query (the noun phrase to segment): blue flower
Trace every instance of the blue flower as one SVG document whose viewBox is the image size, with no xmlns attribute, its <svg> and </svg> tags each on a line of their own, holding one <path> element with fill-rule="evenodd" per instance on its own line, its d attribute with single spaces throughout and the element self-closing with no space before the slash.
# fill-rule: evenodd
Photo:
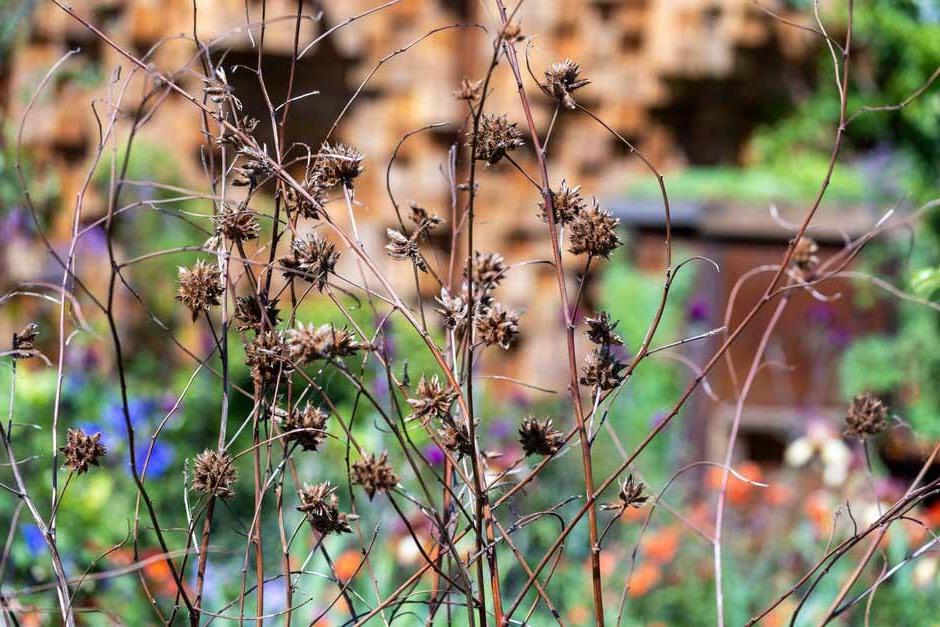
<svg viewBox="0 0 940 627">
<path fill-rule="evenodd" d="M 131 424 L 135 430 L 144 425 L 155 411 L 156 403 L 153 399 L 131 398 L 128 401 L 128 408 Z M 119 396 L 105 406 L 104 418 L 110 430 L 119 433 L 125 433 L 125 422 L 123 404 Z"/>
<path fill-rule="evenodd" d="M 26 547 L 33 556 L 38 555 L 45 547 L 45 541 L 42 533 L 38 526 L 29 522 L 23 526 L 22 531 L 25 541 Z"/>
<path fill-rule="evenodd" d="M 169 445 L 158 440 L 154 445 L 151 453 L 146 475 L 149 478 L 158 478 L 165 474 L 170 468 L 175 457 L 174 449 Z M 143 470 L 144 465 L 150 445 L 150 440 L 138 442 L 135 448 L 136 460 L 139 471 Z"/>
</svg>

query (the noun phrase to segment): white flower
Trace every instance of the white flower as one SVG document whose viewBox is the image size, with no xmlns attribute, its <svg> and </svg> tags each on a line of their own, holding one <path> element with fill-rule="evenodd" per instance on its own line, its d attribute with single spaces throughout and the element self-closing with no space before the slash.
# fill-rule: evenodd
<svg viewBox="0 0 940 627">
<path fill-rule="evenodd" d="M 823 466 L 823 482 L 830 487 L 836 487 L 842 485 L 846 480 L 851 459 L 851 453 L 848 447 L 839 436 L 823 423 L 815 422 L 810 424 L 806 434 L 792 442 L 785 451 L 785 460 L 788 465 L 795 467 L 801 467 L 810 462 L 814 457 L 818 456 Z"/>
</svg>

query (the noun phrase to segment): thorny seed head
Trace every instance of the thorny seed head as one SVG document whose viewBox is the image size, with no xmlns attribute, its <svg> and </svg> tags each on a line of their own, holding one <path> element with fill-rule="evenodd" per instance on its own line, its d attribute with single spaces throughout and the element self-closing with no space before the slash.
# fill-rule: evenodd
<svg viewBox="0 0 940 627">
<path fill-rule="evenodd" d="M 515 123 L 510 123 L 505 115 L 491 115 L 485 114 L 480 117 L 477 137 L 475 158 L 493 166 L 497 163 L 511 151 L 524 145 L 522 132 L 517 128 Z M 468 146 L 473 146 L 473 136 L 468 139 Z"/>
<path fill-rule="evenodd" d="M 862 438 L 875 435 L 885 430 L 888 426 L 888 407 L 881 399 L 869 393 L 863 393 L 853 398 L 845 419 L 847 427 L 845 433 L 851 437 Z"/>
<path fill-rule="evenodd" d="M 238 204 L 224 203 L 218 215 L 212 218 L 218 233 L 231 242 L 243 242 L 257 238 L 260 226 L 254 212 L 249 209 L 246 201 Z"/>
<path fill-rule="evenodd" d="M 555 63 L 544 72 L 549 92 L 568 109 L 576 109 L 576 104 L 570 93 L 589 84 L 589 80 L 579 78 L 580 68 L 578 64 L 569 59 Z"/>
<path fill-rule="evenodd" d="M 444 448 L 458 456 L 472 456 L 474 452 L 473 440 L 471 438 L 469 429 L 463 421 L 446 420 L 442 428 L 438 430 L 438 436 Z"/>
<path fill-rule="evenodd" d="M 794 266 L 800 271 L 804 278 L 808 278 L 812 275 L 819 263 L 819 258 L 816 253 L 818 252 L 818 246 L 816 242 L 810 238 L 803 236 L 797 242 L 794 248 L 793 254 L 791 259 Z"/>
<path fill-rule="evenodd" d="M 208 449 L 196 456 L 194 465 L 194 472 L 191 485 L 193 490 L 225 499 L 232 498 L 235 493 L 233 487 L 236 481 L 236 472 L 232 458 L 227 453 Z"/>
<path fill-rule="evenodd" d="M 422 375 L 417 386 L 415 398 L 407 399 L 413 410 L 412 418 L 422 420 L 431 417 L 443 418 L 450 415 L 450 407 L 458 395 L 450 386 L 442 383 L 437 375 L 433 375 L 430 379 Z"/>
<path fill-rule="evenodd" d="M 307 402 L 302 410 L 295 409 L 289 412 L 281 411 L 279 417 L 280 426 L 284 432 L 297 431 L 285 437 L 287 441 L 297 442 L 302 449 L 308 451 L 316 451 L 318 447 L 327 437 L 326 428 L 329 413 Z"/>
<path fill-rule="evenodd" d="M 352 480 L 354 484 L 363 486 L 371 501 L 376 492 L 388 492 L 397 486 L 399 478 L 387 461 L 388 456 L 387 452 L 383 452 L 379 457 L 366 453 L 363 458 L 352 464 Z"/>
<path fill-rule="evenodd" d="M 333 325 L 328 323 L 318 326 L 311 323 L 307 325 L 298 323 L 296 328 L 288 331 L 288 342 L 290 358 L 299 365 L 306 365 L 316 361 L 349 356 L 354 354 L 365 347 L 355 339 L 354 334 L 345 328 L 337 328 Z"/>
<path fill-rule="evenodd" d="M 310 196 L 310 200 L 291 186 L 286 187 L 284 199 L 286 209 L 290 215 L 297 215 L 310 219 L 318 219 L 324 210 L 327 200 L 327 195 L 325 187 L 320 181 L 320 173 L 315 170 L 305 178 L 301 185 L 302 189 Z"/>
<path fill-rule="evenodd" d="M 301 504 L 297 509 L 305 514 L 312 527 L 322 535 L 348 533 L 352 532 L 349 522 L 359 517 L 338 511 L 338 499 L 335 493 L 336 488 L 328 482 L 311 485 L 305 485 L 300 489 L 299 494 Z"/>
<path fill-rule="evenodd" d="M 580 193 L 580 185 L 571 189 L 563 179 L 557 191 L 552 190 L 551 195 L 553 212 L 553 216 L 556 224 L 564 225 L 570 223 L 577 216 L 585 210 L 585 202 Z M 539 216 L 543 222 L 548 222 L 548 214 L 544 201 L 539 204 Z"/>
<path fill-rule="evenodd" d="M 554 428 L 551 418 L 540 421 L 532 416 L 524 419 L 519 430 L 519 441 L 526 456 L 537 455 L 546 456 L 555 455 L 564 443 L 564 437 L 562 433 Z"/>
<path fill-rule="evenodd" d="M 631 474 L 620 483 L 620 489 L 618 495 L 618 501 L 601 505 L 601 510 L 616 510 L 621 512 L 631 507 L 638 509 L 642 508 L 650 498 L 643 494 L 645 487 L 643 483 L 634 479 L 633 475 Z"/>
<path fill-rule="evenodd" d="M 416 225 L 416 229 L 422 233 L 431 231 L 444 222 L 444 219 L 436 215 L 429 213 L 427 209 L 419 205 L 415 202 L 410 202 L 410 220 Z"/>
<path fill-rule="evenodd" d="M 353 147 L 340 143 L 334 145 L 324 142 L 315 161 L 315 167 L 321 184 L 327 189 L 339 185 L 352 189 L 354 180 L 364 171 L 363 160 L 363 155 Z"/>
<path fill-rule="evenodd" d="M 64 455 L 64 465 L 77 474 L 82 474 L 88 471 L 90 466 L 99 466 L 99 460 L 108 452 L 101 442 L 101 433 L 87 434 L 81 429 L 68 429 L 66 444 L 58 449 Z"/>
<path fill-rule="evenodd" d="M 34 322 L 29 322 L 21 331 L 13 333 L 12 340 L 12 352 L 11 354 L 13 359 L 24 359 L 32 357 L 35 349 L 35 340 L 38 336 L 38 324 Z"/>
<path fill-rule="evenodd" d="M 479 288 L 485 291 L 490 291 L 499 285 L 500 282 L 505 278 L 508 268 L 502 255 L 495 252 L 484 253 L 475 251 L 472 260 L 472 276 L 475 289 Z M 467 278 L 467 272 L 465 267 L 464 272 L 464 277 Z"/>
<path fill-rule="evenodd" d="M 452 92 L 454 97 L 459 100 L 465 100 L 471 103 L 480 99 L 482 92 L 483 80 L 473 81 L 464 76 L 458 88 Z"/>
<path fill-rule="evenodd" d="M 468 302 L 460 295 L 451 296 L 446 287 L 442 287 L 440 296 L 435 299 L 440 305 L 434 309 L 441 315 L 443 326 L 448 329 L 455 330 L 466 322 L 468 311 Z"/>
<path fill-rule="evenodd" d="M 600 390 L 610 390 L 616 388 L 623 380 L 622 370 L 627 366 L 617 359 L 606 346 L 598 346 L 586 357 L 582 368 L 581 385 L 590 386 Z"/>
<path fill-rule="evenodd" d="M 613 217 L 609 211 L 603 210 L 595 203 L 592 208 L 581 212 L 572 220 L 569 226 L 570 252 L 575 255 L 586 253 L 594 257 L 600 257 L 609 258 L 610 253 L 622 244 L 616 233 L 616 228 L 619 224 L 619 219 Z"/>
<path fill-rule="evenodd" d="M 276 327 L 280 320 L 279 316 L 278 299 L 268 302 L 265 295 L 252 294 L 238 297 L 237 296 L 234 314 L 234 323 L 236 330 L 243 332 L 251 330 L 257 333 L 266 328 L 270 329 Z"/>
<path fill-rule="evenodd" d="M 282 379 L 288 379 L 294 368 L 290 358 L 289 348 L 281 333 L 275 330 L 268 330 L 257 334 L 253 340 L 245 346 L 245 358 L 253 380 L 258 386 L 272 385 L 276 384 Z"/>
<path fill-rule="evenodd" d="M 417 236 L 421 233 L 417 229 L 409 238 L 395 229 L 387 228 L 386 232 L 390 241 L 385 247 L 389 256 L 397 260 L 410 260 L 419 271 L 428 272 L 428 267 L 420 251 L 417 241 Z"/>
<path fill-rule="evenodd" d="M 243 145 L 237 150 L 242 159 L 240 166 L 235 169 L 236 175 L 231 181 L 234 186 L 246 186 L 253 190 L 262 181 L 272 174 L 273 170 L 265 150 L 256 146 Z"/>
<path fill-rule="evenodd" d="M 592 318 L 586 318 L 585 322 L 588 327 L 585 332 L 591 342 L 597 345 L 604 346 L 619 345 L 623 344 L 622 339 L 614 332 L 620 321 L 611 321 L 609 314 L 605 311 L 600 311 Z"/>
<path fill-rule="evenodd" d="M 191 310 L 193 322 L 197 319 L 200 312 L 208 311 L 210 307 L 220 305 L 219 297 L 224 293 L 220 269 L 216 266 L 199 260 L 189 269 L 181 267 L 178 270 L 179 286 L 176 298 Z"/>
<path fill-rule="evenodd" d="M 519 336 L 518 314 L 514 311 L 506 309 L 499 303 L 495 303 L 486 309 L 482 316 L 476 319 L 476 330 L 483 342 L 488 346 L 498 345 L 505 349 L 509 349 Z"/>
<path fill-rule="evenodd" d="M 280 264 L 285 268 L 284 272 L 285 276 L 298 276 L 315 285 L 321 292 L 328 282 L 329 274 L 333 272 L 340 254 L 335 248 L 334 244 L 313 234 L 294 239 L 290 255 L 279 260 Z"/>
</svg>

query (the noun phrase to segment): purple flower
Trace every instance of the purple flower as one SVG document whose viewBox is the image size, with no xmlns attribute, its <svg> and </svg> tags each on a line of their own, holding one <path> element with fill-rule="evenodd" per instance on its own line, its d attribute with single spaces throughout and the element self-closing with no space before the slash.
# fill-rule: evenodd
<svg viewBox="0 0 940 627">
<path fill-rule="evenodd" d="M 423 455 L 431 465 L 437 466 L 443 464 L 445 460 L 445 455 L 438 446 L 432 443 L 425 446 L 423 450 Z"/>
<path fill-rule="evenodd" d="M 158 440 L 154 444 L 147 467 L 147 477 L 155 479 L 164 475 L 170 468 L 175 457 L 174 449 L 169 445 Z M 142 470 L 150 445 L 149 440 L 138 443 L 135 448 L 136 458 L 138 468 Z"/>
<path fill-rule="evenodd" d="M 512 424 L 506 420 L 499 420 L 492 423 L 489 428 L 489 433 L 492 438 L 497 439 L 502 439 L 512 434 L 513 430 Z"/>
<path fill-rule="evenodd" d="M 686 316 L 689 321 L 694 323 L 706 321 L 710 318 L 710 308 L 706 299 L 701 296 L 696 296 L 687 304 Z"/>
<path fill-rule="evenodd" d="M 22 528 L 22 532 L 25 542 L 27 548 L 32 555 L 37 555 L 45 548 L 45 541 L 42 532 L 35 524 L 27 523 Z"/>
</svg>

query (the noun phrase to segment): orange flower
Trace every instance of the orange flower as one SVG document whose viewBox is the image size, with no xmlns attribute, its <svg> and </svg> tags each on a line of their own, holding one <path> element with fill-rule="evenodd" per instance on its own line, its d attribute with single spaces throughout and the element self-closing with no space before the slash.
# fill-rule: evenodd
<svg viewBox="0 0 940 627">
<path fill-rule="evenodd" d="M 785 505 L 791 502 L 794 495 L 792 489 L 785 485 L 781 484 L 773 484 L 762 490 L 764 500 L 768 505 L 775 506 L 780 506 Z"/>
<path fill-rule="evenodd" d="M 568 613 L 568 619 L 571 624 L 587 624 L 592 619 L 590 610 L 585 605 L 576 605 L 571 608 Z"/>
<path fill-rule="evenodd" d="M 651 590 L 661 579 L 661 571 L 657 565 L 650 563 L 643 563 L 636 568 L 631 576 L 628 593 L 631 598 L 641 597 Z"/>
<path fill-rule="evenodd" d="M 358 551 L 350 549 L 342 553 L 337 559 L 334 566 L 336 576 L 342 581 L 347 581 L 355 575 L 359 567 L 362 560 L 361 555 Z"/>
<path fill-rule="evenodd" d="M 804 502 L 804 511 L 816 529 L 817 533 L 821 535 L 827 534 L 830 528 L 832 521 L 832 509 L 830 500 L 825 492 L 818 490 L 809 495 Z"/>
<path fill-rule="evenodd" d="M 662 564 L 670 562 L 674 557 L 678 547 L 680 536 L 680 531 L 678 527 L 673 525 L 664 528 L 648 536 L 643 543 L 644 553 L 647 557 L 655 562 Z"/>
<path fill-rule="evenodd" d="M 754 486 L 747 482 L 740 479 L 734 474 L 729 474 L 727 488 L 727 496 L 730 503 L 737 505 L 741 505 L 749 501 L 752 494 Z M 745 461 L 733 468 L 737 473 L 751 481 L 760 482 L 762 478 L 762 472 L 759 465 L 751 461 Z M 711 467 L 707 474 L 707 485 L 714 490 L 720 490 L 723 482 L 724 468 Z"/>
</svg>

